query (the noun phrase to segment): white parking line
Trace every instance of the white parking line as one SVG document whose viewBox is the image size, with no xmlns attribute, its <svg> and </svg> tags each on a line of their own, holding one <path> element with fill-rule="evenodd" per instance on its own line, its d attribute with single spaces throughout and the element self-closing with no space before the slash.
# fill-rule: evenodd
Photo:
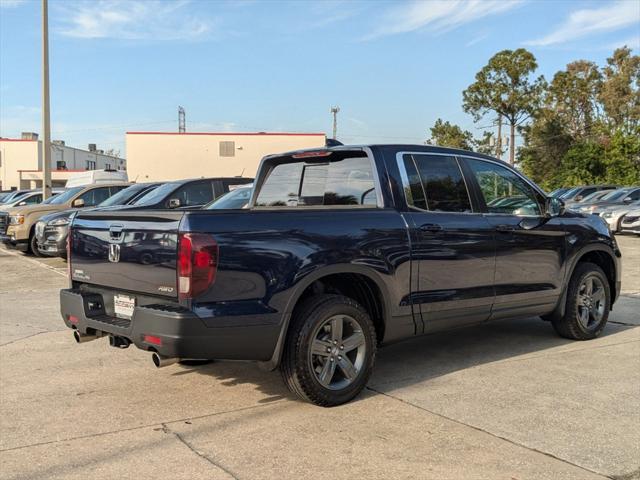
<svg viewBox="0 0 640 480">
<path fill-rule="evenodd" d="M 15 257 L 20 258 L 37 265 L 44 268 L 48 269 L 56 273 L 65 277 L 68 277 L 67 273 L 55 268 L 51 266 L 40 262 L 34 259 L 32 259 L 17 252 L 13 252 L 3 248 L 2 252 Z"/>
</svg>

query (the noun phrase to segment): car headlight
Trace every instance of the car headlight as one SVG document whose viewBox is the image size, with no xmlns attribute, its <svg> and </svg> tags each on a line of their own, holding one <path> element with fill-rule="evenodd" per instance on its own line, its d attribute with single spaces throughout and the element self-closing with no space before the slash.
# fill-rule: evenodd
<svg viewBox="0 0 640 480">
<path fill-rule="evenodd" d="M 69 217 L 62 217 L 53 220 L 49 222 L 49 225 L 54 226 L 62 226 L 67 225 L 71 222 Z"/>
<path fill-rule="evenodd" d="M 20 225 L 24 223 L 24 215 L 20 214 L 18 215 L 11 215 L 9 218 L 9 224 L 12 225 Z"/>
</svg>

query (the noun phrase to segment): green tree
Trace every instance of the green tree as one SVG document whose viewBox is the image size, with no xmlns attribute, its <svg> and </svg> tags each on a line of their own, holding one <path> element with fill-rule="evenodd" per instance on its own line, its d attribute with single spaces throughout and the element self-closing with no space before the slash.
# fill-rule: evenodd
<svg viewBox="0 0 640 480">
<path fill-rule="evenodd" d="M 514 165 L 515 155 L 515 128 L 522 124 L 536 112 L 540 104 L 546 82 L 542 76 L 532 79 L 532 74 L 537 68 L 537 63 L 534 55 L 525 49 L 520 48 L 516 50 L 503 50 L 492 57 L 487 64 L 476 74 L 475 81 L 463 93 L 463 107 L 466 112 L 472 114 L 475 120 L 479 120 L 489 113 L 494 112 L 504 117 L 510 126 L 510 163 Z"/>
<path fill-rule="evenodd" d="M 636 135 L 626 135 L 622 131 L 618 131 L 612 136 L 604 156 L 604 164 L 606 172 L 606 181 L 612 183 L 623 185 L 636 185 L 640 184 L 640 136 Z"/>
<path fill-rule="evenodd" d="M 524 141 L 524 145 L 518 151 L 519 160 L 524 172 L 534 180 L 545 188 L 551 190 L 563 185 L 562 171 L 563 159 L 571 147 L 575 143 L 573 137 L 567 132 L 565 122 L 551 111 L 546 111 L 537 116 L 533 122 L 522 129 Z"/>
<path fill-rule="evenodd" d="M 435 123 L 430 129 L 431 134 L 430 139 L 426 142 L 429 144 L 445 147 L 457 148 L 471 151 L 473 148 L 473 135 L 469 132 L 456 125 L 438 118 Z"/>
<path fill-rule="evenodd" d="M 545 97 L 545 107 L 556 116 L 559 121 L 563 123 L 568 134 L 577 139 L 581 139 L 590 135 L 593 127 L 599 115 L 599 105 L 598 100 L 602 86 L 602 75 L 598 67 L 595 63 L 583 60 L 579 60 L 568 64 L 566 69 L 556 73 L 548 87 L 547 95 Z"/>
<path fill-rule="evenodd" d="M 607 59 L 607 65 L 603 70 L 604 78 L 600 95 L 600 99 L 607 116 L 608 125 L 614 129 L 622 129 L 625 133 L 638 135 L 640 126 L 640 56 L 632 54 L 630 48 L 625 47 L 614 50 L 613 56 Z"/>
</svg>

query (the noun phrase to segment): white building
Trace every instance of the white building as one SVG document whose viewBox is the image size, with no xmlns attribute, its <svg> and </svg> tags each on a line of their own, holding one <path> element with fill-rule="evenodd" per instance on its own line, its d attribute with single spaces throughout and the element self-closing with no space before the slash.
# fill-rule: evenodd
<svg viewBox="0 0 640 480">
<path fill-rule="evenodd" d="M 324 133 L 245 132 L 241 133 L 217 132 L 191 132 L 187 133 L 167 132 L 127 132 L 126 137 L 128 176 L 131 181 L 164 181 L 198 177 L 235 176 L 254 177 L 261 159 L 266 155 L 302 149 L 325 147 L 326 137 Z"/>
<path fill-rule="evenodd" d="M 42 188 L 42 142 L 35 133 L 25 132 L 20 139 L 12 139 L 0 138 L 0 190 L 38 188 Z M 66 146 L 63 141 L 54 141 L 51 145 L 51 165 L 52 187 L 64 187 L 66 181 L 74 172 L 101 169 L 126 170 L 126 159 L 104 154 L 103 150 L 98 150 L 95 144 L 90 144 L 88 150 Z"/>
</svg>

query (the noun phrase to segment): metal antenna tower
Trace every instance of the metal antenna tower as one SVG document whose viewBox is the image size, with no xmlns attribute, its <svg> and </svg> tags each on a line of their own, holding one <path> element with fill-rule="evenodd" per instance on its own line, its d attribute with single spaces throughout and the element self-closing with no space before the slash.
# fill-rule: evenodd
<svg viewBox="0 0 640 480">
<path fill-rule="evenodd" d="M 335 106 L 331 107 L 330 112 L 333 116 L 333 137 L 332 137 L 334 140 L 337 139 L 337 115 L 340 110 L 340 106 Z"/>
<path fill-rule="evenodd" d="M 178 106 L 178 132 L 181 133 L 185 133 L 186 131 L 186 115 L 185 110 L 182 106 Z"/>
</svg>

